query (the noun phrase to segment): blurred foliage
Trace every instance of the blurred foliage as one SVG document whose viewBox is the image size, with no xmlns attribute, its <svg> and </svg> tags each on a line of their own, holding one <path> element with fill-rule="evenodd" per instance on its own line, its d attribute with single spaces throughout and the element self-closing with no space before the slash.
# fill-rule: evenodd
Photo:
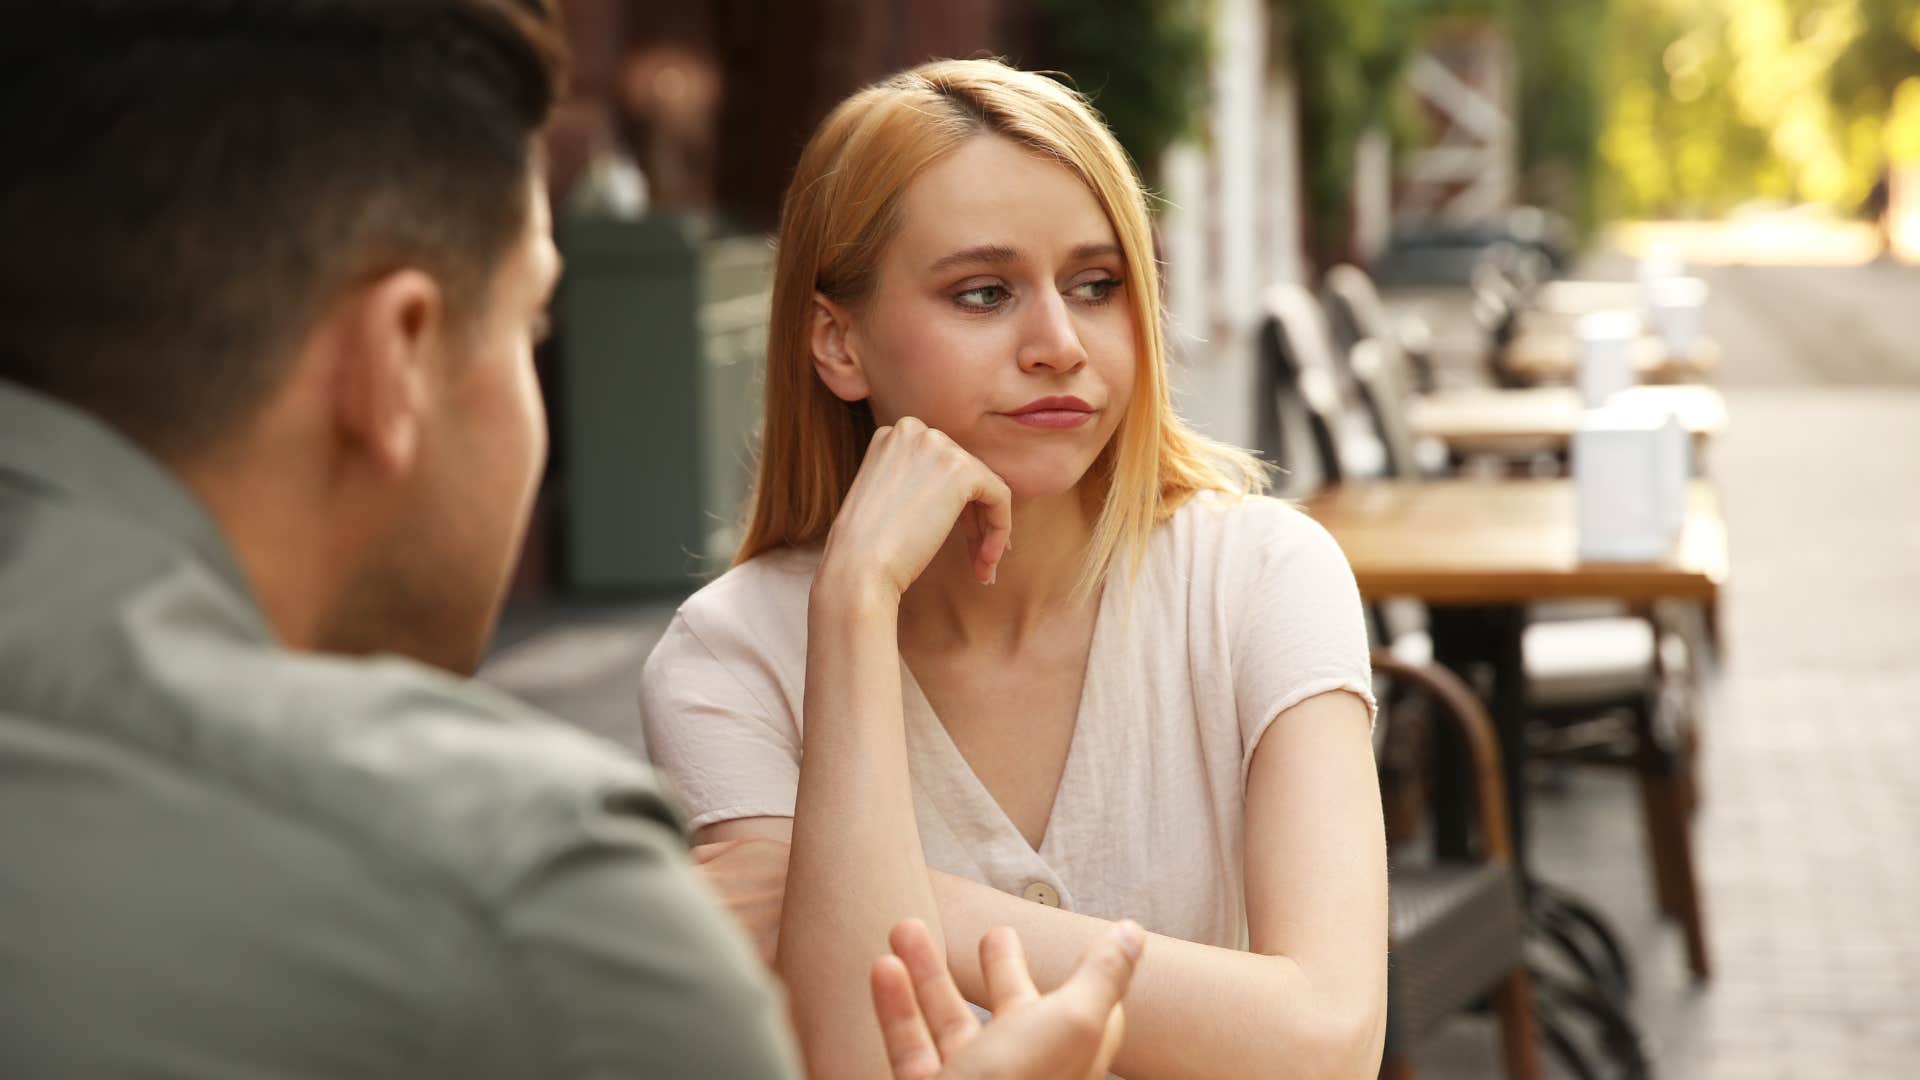
<svg viewBox="0 0 1920 1080">
<path fill-rule="evenodd" d="M 1352 225 L 1351 193 L 1357 143 L 1364 132 L 1377 126 L 1404 137 L 1411 122 L 1400 76 L 1413 47 L 1422 10 L 1429 5 L 1420 0 L 1275 0 L 1272 16 L 1283 25 L 1299 84 L 1307 240 L 1316 262 L 1323 265 L 1343 257 Z"/>
<path fill-rule="evenodd" d="M 1521 201 L 1565 213 L 1583 235 L 1592 228 L 1599 209 L 1594 181 L 1603 116 L 1603 52 L 1596 48 L 1596 29 L 1605 25 L 1609 0 L 1506 0 L 1498 14 L 1512 35 L 1516 64 L 1520 187 Z"/>
<path fill-rule="evenodd" d="M 1285 20 L 1292 62 L 1300 80 L 1310 242 L 1320 263 L 1343 254 L 1350 227 L 1354 150 L 1363 131 L 1376 127 L 1387 131 L 1401 147 L 1423 140 L 1422 121 L 1401 76 L 1408 61 L 1431 34 L 1488 22 L 1506 32 L 1514 50 L 1521 199 L 1562 212 L 1583 228 L 1593 221 L 1596 204 L 1591 181 L 1602 116 L 1602 54 L 1595 46 L 1595 28 L 1603 23 L 1608 0 L 1272 0 L 1275 18 Z"/>
<path fill-rule="evenodd" d="M 1213 5 L 1211 0 L 1103 0 L 1099 4 L 1078 0 L 1039 0 L 1035 5 L 1031 55 L 1023 58 L 1023 66 L 1064 72 L 1091 98 L 1145 178 L 1152 182 L 1163 151 L 1177 140 L 1200 132 L 1209 96 Z"/>
<path fill-rule="evenodd" d="M 1566 213 L 1583 230 L 1605 217 L 1717 214 L 1749 200 L 1814 201 L 1849 210 L 1860 205 L 1889 160 L 1920 162 L 1920 0 L 1271 0 L 1300 80 L 1309 229 L 1316 255 L 1339 254 L 1348 235 L 1354 147 L 1366 128 L 1384 127 L 1401 143 L 1419 139 L 1420 117 L 1410 108 L 1401 72 L 1422 41 L 1463 24 L 1490 22 L 1504 30 L 1513 47 L 1521 200 Z"/>
<path fill-rule="evenodd" d="M 1620 216 L 1719 214 L 1747 200 L 1813 201 L 1851 210 L 1865 199 L 1892 151 L 1920 154 L 1899 144 L 1919 139 L 1920 106 L 1920 82 L 1920 49 L 1920 0 L 1613 0 L 1605 34 L 1608 118 L 1599 142 L 1607 180 L 1603 195 L 1606 210 Z"/>
</svg>

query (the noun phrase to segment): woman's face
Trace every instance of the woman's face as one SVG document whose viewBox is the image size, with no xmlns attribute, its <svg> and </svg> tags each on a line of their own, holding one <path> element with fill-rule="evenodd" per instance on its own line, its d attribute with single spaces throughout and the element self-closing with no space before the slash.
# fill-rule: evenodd
<svg viewBox="0 0 1920 1080">
<path fill-rule="evenodd" d="M 913 416 L 944 432 L 1004 479 L 1016 497 L 1056 495 L 1074 488 L 1116 431 L 1129 403 L 1139 351 L 1126 294 L 1132 284 L 1113 229 L 1092 192 L 1069 170 L 1006 139 L 988 135 L 972 138 L 917 177 L 905 194 L 902 226 L 883 256 L 873 295 L 851 317 L 846 342 L 878 424 Z"/>
</svg>

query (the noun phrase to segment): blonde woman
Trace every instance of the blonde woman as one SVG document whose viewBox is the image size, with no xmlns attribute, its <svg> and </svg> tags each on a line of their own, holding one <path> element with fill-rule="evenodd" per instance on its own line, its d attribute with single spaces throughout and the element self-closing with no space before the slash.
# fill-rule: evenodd
<svg viewBox="0 0 1920 1080">
<path fill-rule="evenodd" d="M 646 667 L 642 696 L 650 751 L 686 799 L 708 874 L 785 980 L 807 1061 L 817 1076 L 884 1076 L 888 1065 L 868 1008 L 868 957 L 887 951 L 886 930 L 904 915 L 924 920 L 965 996 L 987 1004 L 1017 965 L 991 927 L 1014 926 L 1041 989 L 1058 984 L 1115 920 L 1135 918 L 1152 933 L 1128 995 L 1115 1071 L 1131 1077 L 1371 1076 L 1379 1065 L 1385 1010 L 1386 878 L 1380 809 L 1369 735 L 1373 703 L 1360 604 L 1346 560 L 1320 527 L 1258 491 L 1263 475 L 1253 459 L 1188 431 L 1170 409 L 1156 271 L 1143 192 L 1118 145 L 1082 98 L 1053 80 L 987 60 L 932 63 L 857 93 L 829 116 L 807 145 L 786 198 L 778 244 L 760 474 L 746 537 L 734 568 L 686 602 Z M 965 1032 L 972 1016 L 932 1015 L 932 1031 Z"/>
</svg>

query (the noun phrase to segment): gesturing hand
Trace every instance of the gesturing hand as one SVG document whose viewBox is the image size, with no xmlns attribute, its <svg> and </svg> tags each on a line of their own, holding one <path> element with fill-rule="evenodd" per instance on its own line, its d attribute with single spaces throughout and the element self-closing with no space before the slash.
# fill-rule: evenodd
<svg viewBox="0 0 1920 1080">
<path fill-rule="evenodd" d="M 1002 479 L 943 433 L 910 416 L 876 431 L 861 467 L 829 533 L 822 564 L 824 576 L 830 570 L 873 576 L 896 597 L 904 593 L 931 561 L 958 522 L 965 528 L 973 570 L 979 581 L 992 582 L 998 562 L 1009 545 L 1012 524 L 1010 492 Z"/>
<path fill-rule="evenodd" d="M 1104 1077 L 1122 1038 L 1124 1021 L 1121 1004 L 1146 941 L 1143 930 L 1131 921 L 1116 924 L 1108 936 L 1090 948 L 1069 980 L 1051 993 L 1040 996 L 1031 978 L 1019 940 L 1011 927 L 992 930 L 980 941 L 980 957 L 995 1020 L 984 1029 L 959 993 L 925 926 L 911 918 L 897 925 L 890 936 L 893 955 L 881 957 L 872 967 L 871 990 L 895 1080 L 981 1080 L 986 1077 L 1026 1080 Z"/>
</svg>

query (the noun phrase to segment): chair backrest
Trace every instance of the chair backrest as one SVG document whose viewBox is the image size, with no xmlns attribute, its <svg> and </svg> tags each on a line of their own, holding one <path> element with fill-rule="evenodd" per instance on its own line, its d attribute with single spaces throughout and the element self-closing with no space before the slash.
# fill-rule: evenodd
<svg viewBox="0 0 1920 1080">
<path fill-rule="evenodd" d="M 1339 345 L 1348 349 L 1359 342 L 1371 338 L 1396 348 L 1400 346 L 1399 335 L 1371 277 L 1358 267 L 1343 263 L 1330 269 L 1325 278 L 1328 311 Z"/>
<path fill-rule="evenodd" d="M 1317 470 L 1321 485 L 1340 484 L 1346 473 L 1338 444 L 1342 409 L 1334 347 L 1323 311 L 1311 293 L 1302 286 L 1286 283 L 1272 286 L 1265 295 L 1265 312 L 1259 335 L 1261 362 L 1260 442 L 1282 466 L 1297 474 L 1306 466 Z M 1310 439 L 1310 460 L 1301 461 L 1290 432 L 1303 421 Z"/>
<path fill-rule="evenodd" d="M 1410 396 L 1408 372 L 1403 352 L 1373 338 L 1366 338 L 1354 345 L 1349 355 L 1349 368 L 1373 433 L 1383 448 L 1386 476 L 1416 480 L 1421 475 L 1415 448 L 1416 439 L 1408 417 Z"/>
</svg>

